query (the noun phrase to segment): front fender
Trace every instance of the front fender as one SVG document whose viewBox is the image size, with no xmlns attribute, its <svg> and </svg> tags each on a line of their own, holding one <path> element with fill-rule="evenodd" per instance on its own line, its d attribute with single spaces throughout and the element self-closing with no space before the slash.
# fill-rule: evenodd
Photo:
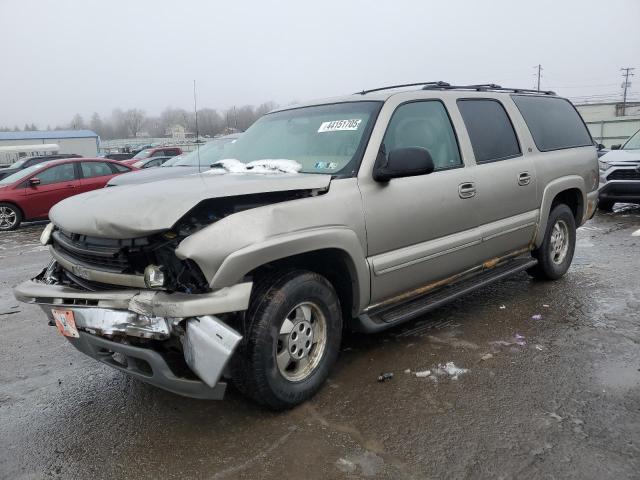
<svg viewBox="0 0 640 480">
<path fill-rule="evenodd" d="M 348 265 L 353 277 L 354 307 L 361 311 L 369 303 L 370 295 L 370 286 L 369 271 L 364 253 L 359 239 L 355 232 L 345 227 L 334 226 L 300 231 L 275 236 L 260 242 L 249 245 L 230 254 L 222 263 L 211 281 L 211 287 L 215 289 L 233 285 L 239 283 L 247 273 L 261 266 L 274 261 L 301 254 L 326 249 L 335 249 L 344 251 L 352 265 Z"/>
<path fill-rule="evenodd" d="M 535 247 L 539 247 L 543 242 L 549 216 L 553 200 L 557 195 L 563 191 L 571 189 L 577 189 L 581 192 L 582 198 L 582 212 L 581 219 L 577 222 L 578 226 L 584 223 L 587 203 L 586 188 L 584 179 L 578 175 L 570 175 L 552 181 L 548 183 L 543 192 L 539 218 L 534 243 Z"/>
</svg>

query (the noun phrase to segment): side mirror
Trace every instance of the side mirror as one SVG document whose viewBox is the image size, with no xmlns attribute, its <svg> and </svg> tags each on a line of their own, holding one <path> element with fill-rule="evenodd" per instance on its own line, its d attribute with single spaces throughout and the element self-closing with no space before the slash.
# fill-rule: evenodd
<svg viewBox="0 0 640 480">
<path fill-rule="evenodd" d="M 621 144 L 611 145 L 611 150 L 620 150 L 622 145 Z"/>
<path fill-rule="evenodd" d="M 41 183 L 40 179 L 36 177 L 29 179 L 29 185 L 33 187 L 40 185 Z"/>
<path fill-rule="evenodd" d="M 597 150 L 600 151 L 606 148 L 605 147 L 603 144 L 599 143 L 597 143 L 596 146 Z"/>
<path fill-rule="evenodd" d="M 419 147 L 408 147 L 391 150 L 386 158 L 382 157 L 381 162 L 374 168 L 373 179 L 379 182 L 386 182 L 394 178 L 398 178 L 422 175 L 428 174 L 434 172 L 434 164 L 431 155 L 427 149 Z"/>
</svg>

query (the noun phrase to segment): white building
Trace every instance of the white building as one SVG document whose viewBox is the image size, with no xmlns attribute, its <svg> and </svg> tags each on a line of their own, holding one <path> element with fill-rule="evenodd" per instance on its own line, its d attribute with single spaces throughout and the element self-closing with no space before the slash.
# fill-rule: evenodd
<svg viewBox="0 0 640 480">
<path fill-rule="evenodd" d="M 575 105 L 588 127 L 594 139 L 608 148 L 615 144 L 622 144 L 640 128 L 640 102 L 627 102 L 626 107 L 623 113 L 623 105 L 620 101 L 619 102 L 603 103 L 581 104 Z"/>
<path fill-rule="evenodd" d="M 18 152 L 15 148 L 6 150 L 13 150 L 13 152 L 5 152 L 0 159 L 0 164 L 7 165 L 22 157 L 56 153 L 69 154 L 78 154 L 87 157 L 93 157 L 97 155 L 100 141 L 98 135 L 90 130 L 58 130 L 56 131 L 34 131 L 12 132 L 0 132 L 0 147 L 20 147 Z M 57 151 L 53 151 L 49 148 L 53 143 L 59 147 Z"/>
</svg>

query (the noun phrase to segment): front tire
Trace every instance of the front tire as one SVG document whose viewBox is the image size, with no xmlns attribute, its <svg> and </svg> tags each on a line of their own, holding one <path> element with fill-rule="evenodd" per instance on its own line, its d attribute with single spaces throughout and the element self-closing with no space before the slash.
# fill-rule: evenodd
<svg viewBox="0 0 640 480">
<path fill-rule="evenodd" d="M 552 210 L 549 216 L 543 242 L 541 246 L 533 252 L 534 257 L 538 259 L 538 264 L 527 271 L 534 278 L 545 280 L 556 280 L 562 277 L 567 271 L 571 264 L 575 249 L 576 235 L 576 225 L 572 210 L 567 205 L 563 204 L 558 204 Z"/>
<path fill-rule="evenodd" d="M 274 410 L 283 410 L 298 405 L 313 396 L 321 387 L 338 355 L 342 331 L 342 318 L 340 304 L 333 286 L 323 276 L 308 271 L 299 270 L 281 273 L 262 283 L 258 283 L 245 316 L 245 338 L 231 362 L 231 374 L 234 385 L 244 394 L 256 402 Z"/>
<path fill-rule="evenodd" d="M 11 204 L 7 203 L 0 203 L 0 231 L 9 231 L 18 228 L 22 221 L 22 212 L 15 206 Z"/>
</svg>

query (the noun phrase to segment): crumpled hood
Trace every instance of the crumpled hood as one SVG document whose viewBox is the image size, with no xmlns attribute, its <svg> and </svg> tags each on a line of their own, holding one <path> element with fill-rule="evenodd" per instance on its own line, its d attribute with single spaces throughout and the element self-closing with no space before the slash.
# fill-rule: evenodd
<svg viewBox="0 0 640 480">
<path fill-rule="evenodd" d="M 122 174 L 112 178 L 107 184 L 111 186 L 118 186 L 145 183 L 172 178 L 198 173 L 199 171 L 198 167 L 177 166 L 175 167 L 164 167 L 144 169 Z"/>
<path fill-rule="evenodd" d="M 134 185 L 126 185 L 95 190 L 66 199 L 54 206 L 49 213 L 50 220 L 60 228 L 68 232 L 113 239 L 137 238 L 169 229 L 192 208 L 202 201 L 207 199 L 265 192 L 308 190 L 323 190 L 329 187 L 331 175 L 311 174 L 225 174 L 213 175 L 204 173 L 160 181 Z"/>
<path fill-rule="evenodd" d="M 640 150 L 612 150 L 601 157 L 600 160 L 609 163 L 627 162 L 631 162 L 635 163 L 640 162 Z"/>
</svg>

